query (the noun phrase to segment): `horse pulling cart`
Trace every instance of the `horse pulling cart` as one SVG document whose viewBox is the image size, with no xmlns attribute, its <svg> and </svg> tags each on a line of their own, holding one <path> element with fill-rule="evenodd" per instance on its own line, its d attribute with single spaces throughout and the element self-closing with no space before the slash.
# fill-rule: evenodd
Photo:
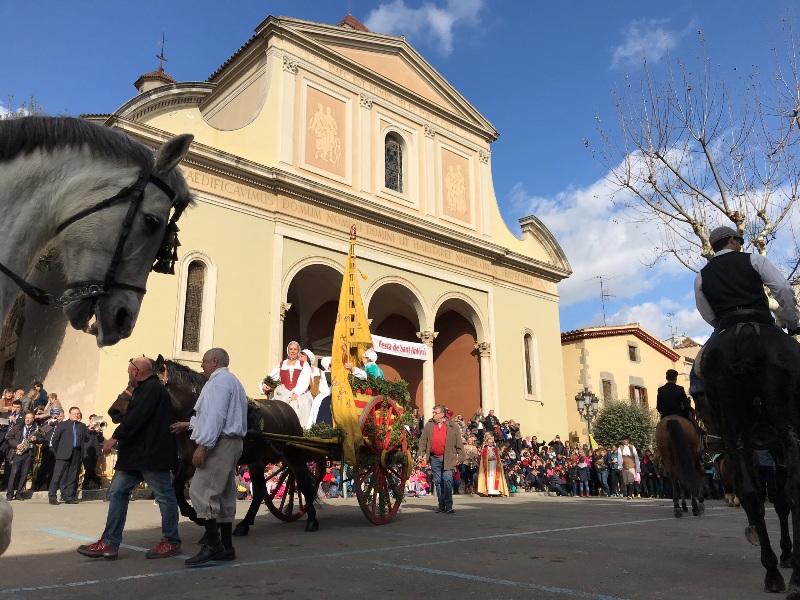
<svg viewBox="0 0 800 600">
<path fill-rule="evenodd" d="M 357 364 L 365 351 L 372 347 L 372 339 L 358 284 L 359 271 L 355 262 L 356 231 L 353 225 L 350 234 L 350 247 L 344 272 L 332 342 L 331 373 L 331 414 L 342 435 L 335 437 L 305 437 L 263 432 L 264 439 L 293 451 L 307 453 L 316 483 L 321 481 L 323 463 L 334 460 L 353 467 L 353 487 L 364 515 L 374 524 L 387 524 L 396 514 L 402 501 L 412 462 L 407 442 L 405 425 L 410 423 L 410 399 L 405 382 L 390 382 L 370 376 L 365 380 L 356 380 L 350 373 L 352 364 Z M 303 486 L 296 481 L 297 470 L 290 467 L 277 470 L 269 478 L 266 502 L 271 512 L 280 519 L 289 521 L 299 519 L 305 512 L 300 491 Z M 346 473 L 342 472 L 343 483 Z"/>
<path fill-rule="evenodd" d="M 358 424 L 362 439 L 353 450 L 355 457 L 351 481 L 361 510 L 369 521 L 377 525 L 388 523 L 394 518 L 402 501 L 412 462 L 412 457 L 407 445 L 406 431 L 401 422 L 403 411 L 400 402 L 387 396 L 373 396 L 357 394 L 355 404 L 362 409 Z M 342 484 L 345 484 L 344 460 L 346 455 L 344 446 L 348 442 L 338 437 L 305 437 L 263 432 L 262 437 L 274 443 L 301 451 L 308 455 L 311 474 L 318 483 L 322 481 L 328 463 L 336 461 L 342 463 Z M 267 492 L 265 503 L 273 515 L 284 521 L 294 521 L 305 515 L 305 505 L 294 474 L 288 466 L 283 466 L 267 477 Z"/>
</svg>

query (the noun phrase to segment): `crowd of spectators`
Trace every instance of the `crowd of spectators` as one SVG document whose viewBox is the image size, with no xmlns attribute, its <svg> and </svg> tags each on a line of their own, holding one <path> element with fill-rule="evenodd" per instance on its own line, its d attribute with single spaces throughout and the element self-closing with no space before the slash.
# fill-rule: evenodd
<svg viewBox="0 0 800 600">
<path fill-rule="evenodd" d="M 623 479 L 622 443 L 593 448 L 566 440 L 555 434 L 550 441 L 539 440 L 537 435 L 522 435 L 520 426 L 513 418 L 502 422 L 491 409 L 485 417 L 479 409 L 467 420 L 460 414 L 448 415 L 462 430 L 467 457 L 454 473 L 454 494 L 470 494 L 477 491 L 479 452 L 490 436 L 494 439 L 499 450 L 510 493 L 537 491 L 578 498 L 599 497 L 622 498 L 672 498 L 672 488 L 661 463 L 652 450 L 646 447 L 637 451 L 638 463 L 633 483 L 627 487 Z M 406 490 L 408 496 L 421 496 L 431 493 L 430 476 L 425 467 L 412 470 Z M 710 471 L 706 480 L 710 496 L 718 498 L 720 493 L 714 475 Z M 411 430 L 417 436 L 423 423 L 416 410 L 417 426 Z"/>
<path fill-rule="evenodd" d="M 106 425 L 97 415 L 90 415 L 88 425 L 80 426 L 81 435 L 71 436 L 68 444 L 73 450 L 77 450 L 75 458 L 65 459 L 70 465 L 60 465 L 53 443 L 57 428 L 66 420 L 73 419 L 77 424 L 82 421 L 83 416 L 78 407 L 72 407 L 66 412 L 56 393 L 47 393 L 41 381 L 36 381 L 28 393 L 22 388 L 8 388 L 3 390 L 0 409 L 0 489 L 5 489 L 7 500 L 26 500 L 28 477 L 31 481 L 30 491 L 50 490 L 55 473 L 58 479 L 55 483 L 55 489 L 61 489 L 63 503 L 77 503 L 77 491 L 72 491 L 82 476 L 82 489 L 88 489 L 93 485 L 99 488 L 103 484 L 96 471 L 98 462 L 102 455 L 100 448 L 104 440 L 103 431 Z M 54 494 L 51 490 L 51 503 Z M 69 415 L 74 412 L 74 419 Z"/>
</svg>

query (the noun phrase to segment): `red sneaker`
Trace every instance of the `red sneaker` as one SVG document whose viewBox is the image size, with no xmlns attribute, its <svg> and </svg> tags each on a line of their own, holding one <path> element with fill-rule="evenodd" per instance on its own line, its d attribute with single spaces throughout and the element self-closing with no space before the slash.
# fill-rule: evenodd
<svg viewBox="0 0 800 600">
<path fill-rule="evenodd" d="M 182 553 L 180 545 L 166 541 L 162 541 L 153 549 L 148 550 L 145 555 L 146 558 L 151 559 L 165 558 L 179 555 Z"/>
<path fill-rule="evenodd" d="M 77 550 L 79 554 L 91 558 L 97 558 L 116 559 L 118 556 L 118 549 L 109 545 L 108 546 L 102 538 L 93 544 L 79 546 Z"/>
</svg>

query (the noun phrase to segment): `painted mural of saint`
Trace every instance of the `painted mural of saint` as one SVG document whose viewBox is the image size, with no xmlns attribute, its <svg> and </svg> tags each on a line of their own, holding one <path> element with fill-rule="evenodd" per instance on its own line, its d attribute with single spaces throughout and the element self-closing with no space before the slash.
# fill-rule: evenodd
<svg viewBox="0 0 800 600">
<path fill-rule="evenodd" d="M 334 166 L 338 165 L 341 153 L 341 144 L 338 133 L 338 124 L 335 118 L 332 114 L 332 108 L 328 105 L 323 112 L 323 107 L 322 103 L 318 103 L 318 108 L 311 120 L 308 128 L 314 136 L 315 140 L 315 158 L 329 162 Z"/>
<path fill-rule="evenodd" d="M 460 170 L 460 164 L 455 168 L 450 164 L 448 173 L 445 180 L 445 184 L 447 192 L 447 207 L 449 211 L 464 214 L 466 213 L 466 190 L 464 177 Z"/>
</svg>

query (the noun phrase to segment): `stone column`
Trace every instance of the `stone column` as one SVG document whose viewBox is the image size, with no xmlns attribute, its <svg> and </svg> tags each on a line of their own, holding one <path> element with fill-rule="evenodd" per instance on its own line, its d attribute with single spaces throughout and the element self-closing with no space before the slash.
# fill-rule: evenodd
<svg viewBox="0 0 800 600">
<path fill-rule="evenodd" d="M 434 369 L 433 354 L 433 343 L 439 332 L 431 331 L 422 331 L 416 333 L 417 337 L 427 346 L 427 357 L 423 365 L 423 403 L 422 412 L 423 420 L 427 421 L 431 414 L 435 403 Z"/>
<path fill-rule="evenodd" d="M 481 406 L 484 415 L 488 415 L 488 410 L 497 410 L 496 403 L 492 397 L 491 390 L 491 365 L 490 361 L 491 355 L 490 342 L 477 342 L 474 347 L 479 352 L 480 362 L 481 392 Z"/>
<path fill-rule="evenodd" d="M 359 123 L 361 137 L 360 154 L 360 191 L 368 193 L 372 191 L 372 173 L 371 166 L 374 153 L 371 144 L 371 111 L 373 104 L 373 98 L 366 94 L 360 93 L 360 100 Z"/>
<path fill-rule="evenodd" d="M 293 168 L 295 111 L 295 90 L 296 78 L 299 66 L 297 59 L 285 53 L 282 57 L 282 114 L 280 134 L 280 145 L 279 158 L 281 165 L 286 168 Z"/>
</svg>

